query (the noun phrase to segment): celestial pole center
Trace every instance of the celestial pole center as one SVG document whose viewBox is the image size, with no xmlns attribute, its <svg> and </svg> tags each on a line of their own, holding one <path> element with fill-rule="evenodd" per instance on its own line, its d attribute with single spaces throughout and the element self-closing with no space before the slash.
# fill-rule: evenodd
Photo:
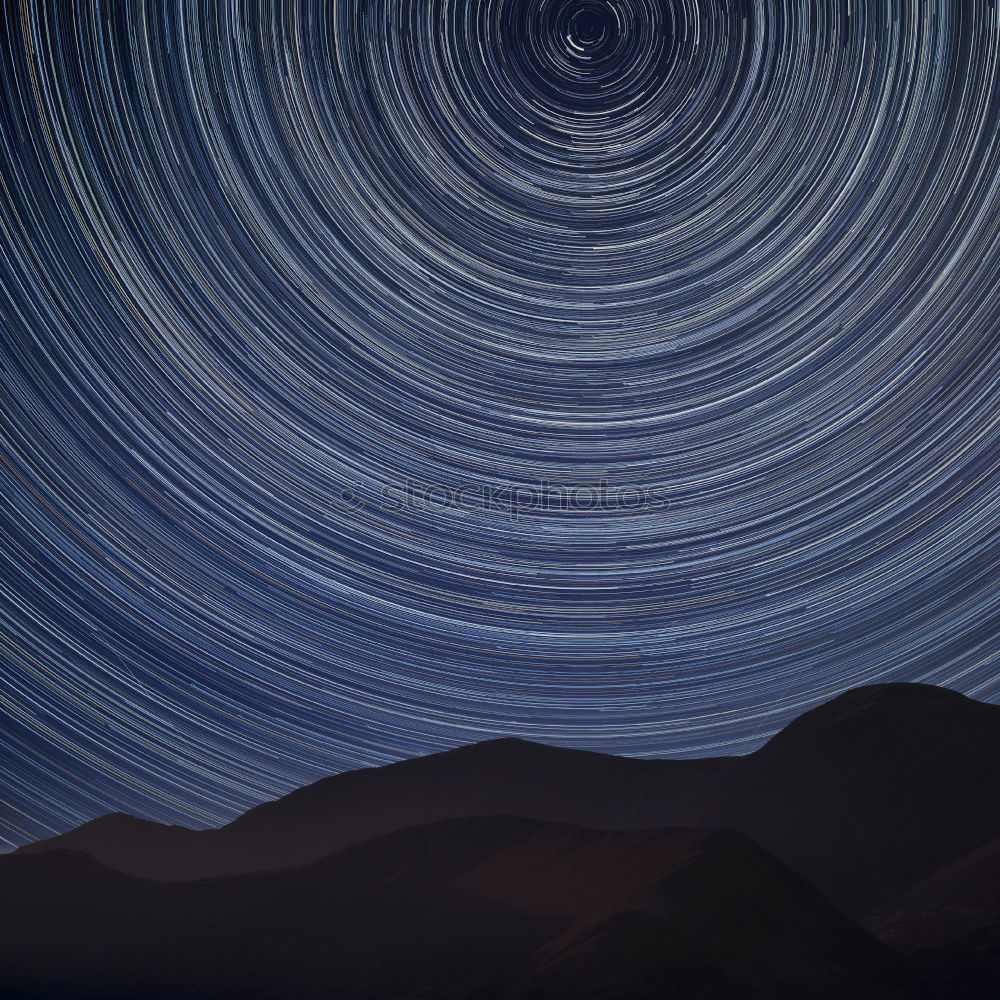
<svg viewBox="0 0 1000 1000">
<path fill-rule="evenodd" d="M 1000 268 L 1000 22 L 996 3 L 817 0 L 193 0 L 115 5 L 34 1 L 0 14 L 0 406 L 4 438 L 0 480 L 0 754 L 9 785 L 0 809 L 0 837 L 14 845 L 116 808 L 173 822 L 212 823 L 320 775 L 503 735 L 648 757 L 745 753 L 802 710 L 860 683 L 917 679 L 996 699 L 997 364 Z"/>
</svg>

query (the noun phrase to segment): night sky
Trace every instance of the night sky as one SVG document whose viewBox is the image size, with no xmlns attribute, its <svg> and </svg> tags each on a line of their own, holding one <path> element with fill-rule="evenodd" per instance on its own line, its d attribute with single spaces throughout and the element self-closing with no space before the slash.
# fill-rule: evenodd
<svg viewBox="0 0 1000 1000">
<path fill-rule="evenodd" d="M 202 826 L 325 774 L 506 734 L 627 755 L 746 753 L 800 711 L 856 684 L 919 679 L 998 701 L 997 574 L 1000 275 L 1000 13 L 990 0 L 261 0 L 23 2 L 0 13 L 0 585 L 0 848 L 115 810 Z"/>
</svg>

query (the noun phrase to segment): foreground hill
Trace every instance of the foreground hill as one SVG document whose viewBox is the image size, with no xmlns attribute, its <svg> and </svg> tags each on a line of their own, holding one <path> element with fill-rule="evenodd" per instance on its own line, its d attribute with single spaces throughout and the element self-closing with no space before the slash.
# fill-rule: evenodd
<svg viewBox="0 0 1000 1000">
<path fill-rule="evenodd" d="M 151 882 L 108 869 L 86 854 L 63 851 L 0 858 L 0 985 L 25 996 L 125 998 L 206 997 L 433 997 L 556 1000 L 737 997 L 908 998 L 893 961 L 879 944 L 847 920 L 810 885 L 738 833 L 712 830 L 607 832 L 509 817 L 445 821 L 390 834 L 297 869 L 175 884 Z"/>
<path fill-rule="evenodd" d="M 867 926 L 883 940 L 909 957 L 919 978 L 928 984 L 936 984 L 939 997 L 994 996 L 1000 991 L 1000 837 L 953 862 L 868 915 Z"/>
<path fill-rule="evenodd" d="M 397 829 L 442 819 L 509 814 L 611 830 L 650 829 L 666 826 L 732 827 L 748 835 L 811 881 L 848 912 L 859 918 L 1000 834 L 1000 797 L 994 791 L 1000 768 L 1000 708 L 926 685 L 892 684 L 857 689 L 801 716 L 757 751 L 742 758 L 664 761 L 629 759 L 510 740 L 493 741 L 386 766 L 333 776 L 254 809 L 219 830 L 196 832 L 113 814 L 58 837 L 21 848 L 22 853 L 64 848 L 86 851 L 112 868 L 152 879 L 179 880 L 303 865 L 345 847 Z"/>
<path fill-rule="evenodd" d="M 996 945 L 1000 950 L 1000 836 L 931 876 L 883 905 L 870 916 L 868 923 L 887 939 L 909 949 L 932 949 L 971 939 L 986 931 L 991 933 Z"/>
</svg>

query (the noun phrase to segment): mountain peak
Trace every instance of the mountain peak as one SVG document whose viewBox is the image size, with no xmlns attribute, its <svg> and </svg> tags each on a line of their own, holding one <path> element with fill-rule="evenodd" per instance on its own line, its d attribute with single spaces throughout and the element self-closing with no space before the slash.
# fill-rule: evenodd
<svg viewBox="0 0 1000 1000">
<path fill-rule="evenodd" d="M 560 748 L 518 737 L 509 736 L 493 738 L 454 748 L 450 753 L 509 755 L 553 751 L 558 751 Z"/>
<path fill-rule="evenodd" d="M 856 705 L 860 707 L 868 705 L 889 705 L 966 706 L 981 704 L 954 690 L 929 684 L 912 682 L 888 682 L 851 688 L 825 704 L 829 707 L 840 705 Z"/>
<path fill-rule="evenodd" d="M 892 740 L 903 730 L 917 734 L 924 723 L 952 724 L 956 713 L 969 718 L 1000 714 L 1000 707 L 974 700 L 952 690 L 927 684 L 899 682 L 869 685 L 851 689 L 805 712 L 777 733 L 756 754 L 760 756 L 794 741 L 826 739 L 825 734 L 850 726 L 853 730 L 859 727 L 881 739 Z"/>
<path fill-rule="evenodd" d="M 110 830 L 117 829 L 133 828 L 141 826 L 162 826 L 162 824 L 140 818 L 124 812 L 116 811 L 97 817 L 82 825 L 81 828 Z"/>
</svg>

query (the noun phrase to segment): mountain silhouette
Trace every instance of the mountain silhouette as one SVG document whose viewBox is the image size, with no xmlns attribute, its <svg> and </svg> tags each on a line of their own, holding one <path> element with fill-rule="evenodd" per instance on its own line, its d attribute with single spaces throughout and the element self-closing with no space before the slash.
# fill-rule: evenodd
<svg viewBox="0 0 1000 1000">
<path fill-rule="evenodd" d="M 508 814 L 610 830 L 656 829 L 667 826 L 728 827 L 746 834 L 813 883 L 857 919 L 1000 834 L 1000 798 L 994 791 L 1000 768 L 1000 709 L 927 684 L 888 684 L 855 689 L 799 717 L 758 750 L 743 757 L 687 760 L 641 760 L 552 747 L 514 739 L 495 740 L 394 764 L 335 775 L 253 809 L 221 829 L 195 832 L 115 815 L 96 820 L 66 834 L 19 849 L 23 853 L 63 848 L 86 851 L 112 868 L 143 877 L 170 881 L 285 868 L 308 863 L 343 848 L 401 828 L 453 818 Z"/>
<path fill-rule="evenodd" d="M 891 684 L 854 689 L 803 715 L 738 764 L 682 821 L 687 825 L 732 826 L 756 840 L 811 881 L 848 912 L 859 917 L 1000 833 L 1000 797 L 995 791 L 1000 770 L 1000 707 L 975 701 L 947 689 L 915 684 Z"/>
<path fill-rule="evenodd" d="M 634 759 L 548 746 L 517 739 L 498 739 L 380 767 L 357 770 L 329 777 L 252 809 L 220 830 L 192 831 L 113 814 L 94 820 L 68 833 L 19 848 L 20 853 L 61 848 L 86 851 L 113 868 L 142 877 L 172 881 L 284 868 L 311 862 L 342 848 L 394 830 L 444 819 L 508 814 L 606 829 L 639 829 L 679 825 L 705 787 L 709 787 L 730 767 L 731 759 L 663 761 Z"/>
<path fill-rule="evenodd" d="M 894 958 L 803 880 L 748 839 L 732 831 L 676 829 L 616 833 L 502 816 L 442 821 L 389 834 L 296 869 L 180 883 L 152 882 L 109 869 L 87 854 L 60 850 L 0 858 L 0 962 L 4 986 L 25 996 L 113 998 L 219 997 L 472 998 L 555 1000 L 740 997 L 912 998 Z"/>
</svg>

